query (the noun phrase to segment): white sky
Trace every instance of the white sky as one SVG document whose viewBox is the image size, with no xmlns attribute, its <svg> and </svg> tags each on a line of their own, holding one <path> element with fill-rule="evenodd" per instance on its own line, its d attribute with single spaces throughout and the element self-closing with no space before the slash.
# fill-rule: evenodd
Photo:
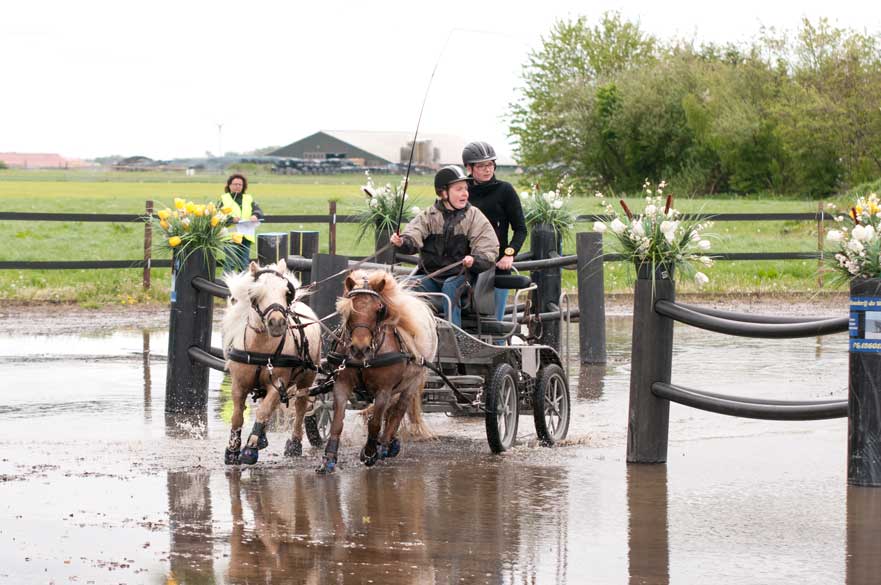
<svg viewBox="0 0 881 585">
<path fill-rule="evenodd" d="M 141 154 L 156 158 L 203 156 L 206 151 L 245 151 L 269 145 L 284 145 L 321 129 L 413 131 L 434 64 L 439 63 L 428 97 L 420 132 L 441 132 L 490 141 L 501 151 L 508 151 L 505 113 L 514 99 L 525 57 L 556 20 L 586 14 L 594 23 L 605 10 L 615 10 L 662 38 L 682 37 L 715 42 L 745 42 L 757 34 L 761 25 L 794 30 L 804 15 L 812 19 L 825 15 L 837 25 L 875 33 L 881 30 L 881 5 L 873 2 L 805 0 L 801 2 L 638 1 L 632 2 L 543 0 L 526 3 L 452 0 L 444 2 L 311 0 L 212 2 L 153 0 L 73 1 L 11 0 L 0 10 L 0 152 L 56 152 L 69 157 Z"/>
</svg>

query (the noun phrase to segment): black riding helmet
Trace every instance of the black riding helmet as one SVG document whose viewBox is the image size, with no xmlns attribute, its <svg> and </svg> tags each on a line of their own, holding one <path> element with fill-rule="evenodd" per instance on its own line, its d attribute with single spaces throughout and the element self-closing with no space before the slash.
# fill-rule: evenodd
<svg viewBox="0 0 881 585">
<path fill-rule="evenodd" d="M 497 157 L 495 152 L 492 146 L 485 142 L 471 142 L 464 147 L 462 154 L 463 165 L 471 165 L 482 162 L 491 161 L 495 161 Z"/>
<path fill-rule="evenodd" d="M 438 194 L 443 190 L 448 188 L 451 184 L 462 181 L 467 181 L 468 178 L 460 167 L 453 165 L 449 165 L 440 169 L 435 176 L 434 181 L 435 190 Z"/>
</svg>

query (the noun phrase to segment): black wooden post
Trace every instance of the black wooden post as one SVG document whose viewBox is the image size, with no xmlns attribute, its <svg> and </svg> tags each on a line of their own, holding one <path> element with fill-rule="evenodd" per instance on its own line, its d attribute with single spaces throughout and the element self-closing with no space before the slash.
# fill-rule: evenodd
<svg viewBox="0 0 881 585">
<path fill-rule="evenodd" d="M 853 280 L 851 286 L 851 330 L 849 366 L 848 451 L 848 484 L 858 486 L 881 486 L 881 332 L 876 330 L 881 328 L 881 279 Z"/>
<path fill-rule="evenodd" d="M 383 230 L 377 228 L 375 232 L 375 251 L 380 251 L 381 249 L 389 244 L 389 240 L 393 231 L 391 230 Z M 376 263 L 387 264 L 393 264 L 395 260 L 395 254 L 396 248 L 390 245 L 387 249 L 380 253 L 376 254 L 374 260 Z"/>
<path fill-rule="evenodd" d="M 278 262 L 278 260 L 287 258 L 289 246 L 288 241 L 288 234 L 281 232 L 257 234 L 257 250 L 258 260 L 261 265 L 265 265 Z"/>
<path fill-rule="evenodd" d="M 662 299 L 671 301 L 675 299 L 675 288 L 672 278 L 662 278 L 659 274 L 653 281 L 651 275 L 639 274 L 636 282 L 634 299 L 627 450 L 627 461 L 634 463 L 665 463 L 667 456 L 669 416 L 669 401 L 656 397 L 650 389 L 654 382 L 670 382 L 672 364 L 673 320 L 658 314 L 654 309 L 654 302 Z"/>
<path fill-rule="evenodd" d="M 187 352 L 192 345 L 207 350 L 210 346 L 213 311 L 213 297 L 209 294 L 198 290 L 192 286 L 192 280 L 198 276 L 213 281 L 215 273 L 215 260 L 201 251 L 195 251 L 183 261 L 177 253 L 173 261 L 166 386 L 165 411 L 172 413 L 187 413 L 206 408 L 209 369 L 205 366 L 192 362 Z"/>
<path fill-rule="evenodd" d="M 342 295 L 344 281 L 347 273 L 343 272 L 335 277 L 321 283 L 312 294 L 307 297 L 308 303 L 320 319 L 334 312 L 337 298 Z M 313 256 L 312 267 L 312 276 L 314 281 L 318 282 L 344 270 L 348 267 L 348 258 L 344 256 L 339 256 L 328 254 L 318 253 Z M 332 329 L 338 322 L 338 317 L 325 322 Z"/>
<path fill-rule="evenodd" d="M 531 271 L 531 280 L 538 285 L 538 289 L 532 293 L 535 306 L 539 312 L 549 312 L 557 309 L 561 292 L 561 268 L 547 268 Z M 550 258 L 554 253 L 561 254 L 561 242 L 551 225 L 539 224 L 532 227 L 531 235 L 531 251 L 533 255 L 533 260 L 541 260 Z M 541 343 L 560 350 L 561 330 L 561 324 L 560 319 L 541 322 L 541 334 L 539 338 Z"/>
<path fill-rule="evenodd" d="M 319 251 L 319 231 L 291 231 L 289 237 L 290 255 L 299 256 L 310 259 Z M 297 276 L 301 283 L 305 285 L 311 282 L 311 271 L 305 270 L 297 273 Z"/>
<path fill-rule="evenodd" d="M 606 344 L 604 294 L 604 275 L 602 234 L 594 232 L 583 232 L 576 234 L 578 302 L 580 312 L 579 319 L 579 339 L 581 364 L 607 363 Z"/>
</svg>

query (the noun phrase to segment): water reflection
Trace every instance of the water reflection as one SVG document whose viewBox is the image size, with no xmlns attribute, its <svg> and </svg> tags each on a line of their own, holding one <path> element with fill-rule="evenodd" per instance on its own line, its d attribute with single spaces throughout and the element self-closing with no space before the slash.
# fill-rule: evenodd
<svg viewBox="0 0 881 585">
<path fill-rule="evenodd" d="M 381 470 L 351 470 L 330 478 L 302 472 L 281 473 L 255 469 L 246 475 L 235 472 L 227 473 L 232 517 L 228 577 L 231 584 L 255 581 L 303 583 L 456 583 L 567 582 L 568 482 L 564 469 L 517 470 L 514 466 L 485 463 L 479 467 L 451 464 L 386 467 Z"/>
<path fill-rule="evenodd" d="M 209 486 L 210 475 L 207 471 L 199 472 L 167 472 L 167 483 L 170 538 L 170 549 L 169 553 L 170 573 L 166 583 L 211 584 L 215 582 L 213 575 L 212 501 Z"/>
<path fill-rule="evenodd" d="M 881 488 L 847 487 L 847 544 L 846 581 L 848 585 L 874 585 L 878 583 L 881 572 Z"/>
<path fill-rule="evenodd" d="M 629 515 L 628 528 L 628 550 L 630 585 L 665 585 L 669 583 L 669 554 L 667 500 L 667 472 L 666 465 L 639 465 L 629 464 L 627 468 L 627 499 Z"/>
<path fill-rule="evenodd" d="M 149 424 L 152 420 L 152 390 L 151 367 L 150 344 L 150 331 L 147 329 L 142 329 L 142 361 L 144 397 L 144 417 L 145 423 Z"/>
</svg>

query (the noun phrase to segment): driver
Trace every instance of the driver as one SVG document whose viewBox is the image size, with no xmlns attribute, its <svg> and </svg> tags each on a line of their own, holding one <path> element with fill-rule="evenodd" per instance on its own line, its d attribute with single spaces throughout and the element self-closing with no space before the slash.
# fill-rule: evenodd
<svg viewBox="0 0 881 585">
<path fill-rule="evenodd" d="M 459 166 L 451 165 L 439 169 L 434 180 L 435 190 L 438 198 L 434 205 L 423 211 L 410 222 L 401 235 L 393 234 L 389 240 L 405 254 L 420 253 L 421 268 L 428 274 L 420 279 L 419 288 L 426 292 L 441 292 L 450 299 L 452 306 L 451 322 L 461 328 L 461 289 L 468 273 L 477 274 L 493 267 L 498 255 L 498 239 L 490 222 L 479 210 L 468 203 L 468 178 Z M 460 261 L 462 266 L 456 266 L 432 276 L 433 272 Z"/>
</svg>

